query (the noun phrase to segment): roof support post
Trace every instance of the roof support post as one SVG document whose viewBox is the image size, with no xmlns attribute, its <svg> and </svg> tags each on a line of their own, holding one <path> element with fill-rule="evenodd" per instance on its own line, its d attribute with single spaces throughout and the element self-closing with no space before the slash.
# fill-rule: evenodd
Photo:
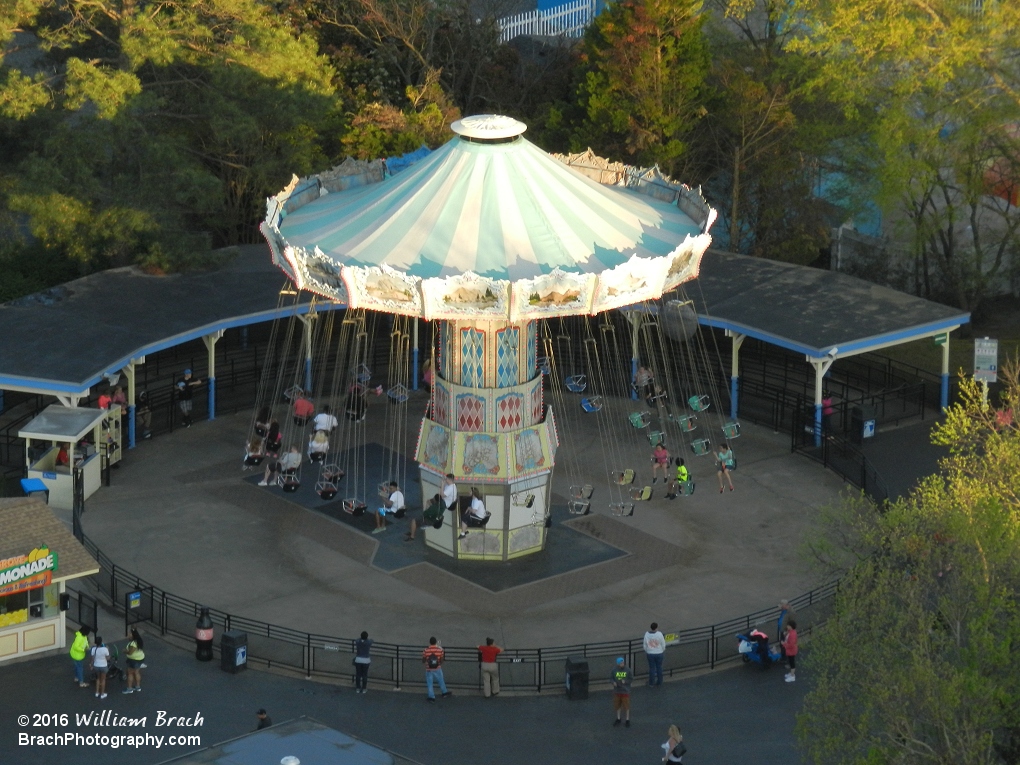
<svg viewBox="0 0 1020 765">
<path fill-rule="evenodd" d="M 814 413 L 814 439 L 816 448 L 822 445 L 822 436 L 823 416 L 822 412 L 823 386 L 823 380 L 837 356 L 838 349 L 834 348 L 829 351 L 828 359 L 819 359 L 808 356 L 807 361 L 812 364 L 815 370 Z"/>
<path fill-rule="evenodd" d="M 940 406 L 943 411 L 948 408 L 949 400 L 949 352 L 951 332 L 947 331 L 945 334 L 945 341 L 942 345 L 942 359 L 941 376 L 940 399 Z"/>
<path fill-rule="evenodd" d="M 208 381 L 208 419 L 214 421 L 216 408 L 215 403 L 215 393 L 216 389 L 215 380 L 215 344 L 224 336 L 224 330 L 218 330 L 210 334 L 203 336 L 203 342 L 207 349 Z"/>
<path fill-rule="evenodd" d="M 310 394 L 312 390 L 312 340 L 314 321 L 317 317 L 314 301 L 307 315 L 298 315 L 298 318 L 301 322 L 303 326 L 303 336 L 305 351 L 305 363 L 304 388 L 305 392 Z"/>
<path fill-rule="evenodd" d="M 419 387 L 419 323 L 418 317 L 413 317 L 413 358 L 412 362 L 413 366 L 412 377 L 412 389 L 417 391 Z"/>
<path fill-rule="evenodd" d="M 131 359 L 127 365 L 122 369 L 127 381 L 127 444 L 129 449 L 135 448 L 136 442 L 135 434 L 136 422 L 135 418 L 136 412 L 136 388 L 135 359 Z"/>
<path fill-rule="evenodd" d="M 746 338 L 746 334 L 741 334 L 731 330 L 725 330 L 725 335 L 731 338 L 731 389 L 730 387 L 731 400 L 730 415 L 731 419 L 736 420 L 738 416 L 739 372 L 739 352 L 743 342 Z"/>
<path fill-rule="evenodd" d="M 89 388 L 82 394 L 55 394 L 55 396 L 62 405 L 69 408 L 77 408 L 81 399 L 88 396 L 90 392 Z"/>
</svg>

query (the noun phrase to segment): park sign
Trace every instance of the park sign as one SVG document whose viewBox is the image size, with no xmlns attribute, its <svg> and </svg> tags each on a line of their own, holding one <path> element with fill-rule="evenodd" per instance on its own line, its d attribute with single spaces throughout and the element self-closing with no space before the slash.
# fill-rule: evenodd
<svg viewBox="0 0 1020 765">
<path fill-rule="evenodd" d="M 997 340 L 986 338 L 974 340 L 974 379 L 986 383 L 997 383 Z"/>
<path fill-rule="evenodd" d="M 25 555 L 15 556 L 11 558 L 0 560 L 0 597 L 48 585 L 52 582 L 52 573 L 58 569 L 58 557 L 56 552 L 52 552 L 44 544 Z"/>
</svg>

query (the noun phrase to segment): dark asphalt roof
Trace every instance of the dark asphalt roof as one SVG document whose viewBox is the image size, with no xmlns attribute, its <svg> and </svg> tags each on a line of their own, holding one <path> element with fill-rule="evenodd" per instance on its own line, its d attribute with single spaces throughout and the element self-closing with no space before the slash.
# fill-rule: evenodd
<svg viewBox="0 0 1020 765">
<path fill-rule="evenodd" d="M 698 281 L 685 287 L 688 295 L 695 302 L 701 324 L 733 330 L 810 356 L 823 357 L 833 348 L 838 348 L 840 356 L 932 335 L 969 322 L 970 313 L 862 280 L 842 273 L 711 250 L 704 256 Z"/>
<path fill-rule="evenodd" d="M 0 387 L 76 393 L 86 390 L 107 372 L 121 369 L 131 359 L 223 329 L 276 318 L 279 292 L 286 278 L 272 265 L 267 245 L 241 246 L 239 255 L 219 270 L 160 276 L 148 275 L 133 267 L 114 269 L 93 274 L 37 295 L 0 305 Z"/>
<path fill-rule="evenodd" d="M 130 359 L 221 330 L 268 320 L 294 312 L 294 308 L 278 309 L 279 291 L 286 279 L 272 264 L 266 245 L 243 246 L 238 256 L 220 270 L 154 277 L 130 267 L 96 273 L 40 295 L 0 306 L 0 388 L 73 393 L 84 392 L 107 373 L 121 369 Z M 834 346 L 844 355 L 940 332 L 970 321 L 968 313 L 839 273 L 711 250 L 704 258 L 698 282 L 687 286 L 688 295 L 695 301 L 702 324 L 729 329 L 808 355 L 823 356 Z M 307 301 L 297 311 L 307 311 Z"/>
</svg>

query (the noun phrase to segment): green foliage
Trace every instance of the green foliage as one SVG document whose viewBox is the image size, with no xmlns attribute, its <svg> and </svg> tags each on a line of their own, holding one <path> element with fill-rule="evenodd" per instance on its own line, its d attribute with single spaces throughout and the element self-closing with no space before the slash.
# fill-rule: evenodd
<svg viewBox="0 0 1020 765">
<path fill-rule="evenodd" d="M 1020 428 L 1014 418 L 1020 398 L 1016 364 L 1005 372 L 1005 392 L 997 407 L 985 407 L 978 387 L 971 380 L 962 386 L 963 402 L 949 410 L 945 423 L 936 427 L 934 439 L 951 448 L 940 474 L 924 480 L 908 499 L 880 508 L 859 503 L 830 528 L 831 547 L 855 562 L 842 582 L 835 615 L 811 646 L 809 670 L 818 679 L 799 720 L 799 734 L 812 763 L 963 763 L 967 765 L 1003 765 L 1017 761 L 1020 726 L 1020 676 L 1015 670 L 1015 652 L 1020 636 Z"/>
<path fill-rule="evenodd" d="M 611 4 L 596 19 L 586 34 L 582 56 L 584 77 L 578 89 L 578 100 L 586 120 L 577 126 L 572 140 L 576 149 L 591 146 L 604 155 L 644 166 L 657 164 L 668 174 L 676 174 L 690 148 L 688 142 L 697 123 L 705 116 L 706 80 L 709 69 L 709 51 L 702 30 L 703 21 L 697 4 L 672 2 L 668 0 L 628 0 Z"/>
</svg>

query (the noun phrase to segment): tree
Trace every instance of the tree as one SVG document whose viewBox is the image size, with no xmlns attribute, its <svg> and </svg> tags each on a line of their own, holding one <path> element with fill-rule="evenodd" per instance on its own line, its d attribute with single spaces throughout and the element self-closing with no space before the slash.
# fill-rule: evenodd
<svg viewBox="0 0 1020 765">
<path fill-rule="evenodd" d="M 578 101 L 584 120 L 574 128 L 574 149 L 593 148 L 600 154 L 644 166 L 658 164 L 665 174 L 684 178 L 682 168 L 690 152 L 689 137 L 706 112 L 707 78 L 710 63 L 708 45 L 702 32 L 703 20 L 698 3 L 663 0 L 626 0 L 610 4 L 595 20 L 586 33 L 581 59 L 583 78 L 578 89 Z"/>
<path fill-rule="evenodd" d="M 962 383 L 962 402 L 952 407 L 934 433 L 935 441 L 951 449 L 938 475 L 924 479 L 910 497 L 879 509 L 863 500 L 845 504 L 840 522 L 829 522 L 827 544 L 814 546 L 827 561 L 852 566 L 841 583 L 835 613 L 811 645 L 810 672 L 818 678 L 798 721 L 799 736 L 812 763 L 929 763 L 941 765 L 1007 765 L 1020 759 L 1020 676 L 1015 669 L 1015 649 L 1020 636 L 1020 425 L 1020 368 L 1014 363 L 1005 370 L 1003 395 L 995 408 L 984 405 L 980 388 L 971 380 Z"/>
</svg>

